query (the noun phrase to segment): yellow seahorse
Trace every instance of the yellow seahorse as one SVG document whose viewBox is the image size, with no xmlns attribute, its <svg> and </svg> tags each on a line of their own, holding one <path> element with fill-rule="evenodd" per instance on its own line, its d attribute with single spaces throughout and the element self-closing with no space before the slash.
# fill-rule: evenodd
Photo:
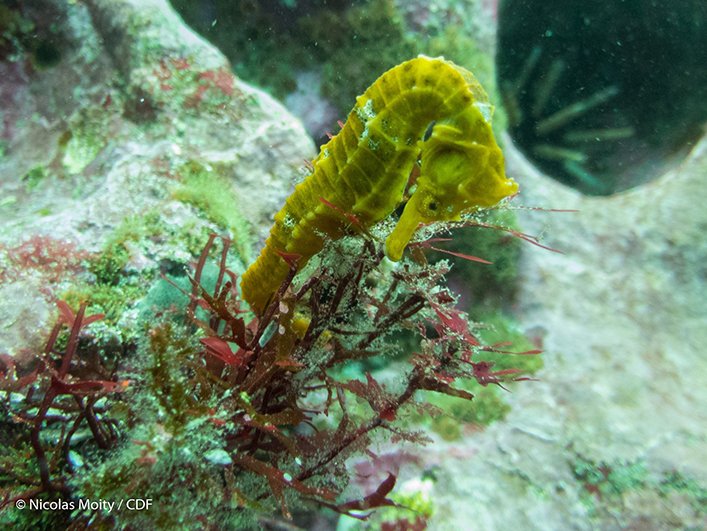
<svg viewBox="0 0 707 531">
<path fill-rule="evenodd" d="M 325 237 L 339 238 L 350 230 L 350 221 L 343 213 L 352 214 L 363 227 L 368 227 L 390 215 L 402 200 L 413 167 L 419 158 L 421 165 L 416 185 L 394 229 L 386 240 L 385 253 L 392 261 L 400 260 L 404 250 L 420 223 L 459 219 L 460 214 L 481 207 L 489 207 L 518 191 L 517 182 L 505 176 L 503 155 L 494 138 L 491 127 L 492 108 L 485 92 L 472 73 L 444 59 L 420 56 L 388 70 L 358 98 L 341 131 L 323 146 L 314 161 L 312 173 L 298 185 L 277 214 L 264 248 L 258 258 L 244 273 L 241 283 L 242 294 L 254 312 L 260 314 L 289 271 L 289 267 L 277 251 L 299 255 L 298 268 L 323 248 Z M 432 124 L 431 134 L 424 138 Z"/>
</svg>

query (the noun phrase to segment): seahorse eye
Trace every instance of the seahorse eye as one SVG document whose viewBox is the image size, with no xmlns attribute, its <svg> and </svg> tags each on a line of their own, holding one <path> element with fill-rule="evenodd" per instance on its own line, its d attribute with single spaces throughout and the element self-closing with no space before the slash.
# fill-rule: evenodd
<svg viewBox="0 0 707 531">
<path fill-rule="evenodd" d="M 446 205 L 444 198 L 437 194 L 431 194 L 426 194 L 426 195 L 419 204 L 420 212 L 424 220 L 429 221 L 439 220 L 446 217 L 443 210 Z"/>
</svg>

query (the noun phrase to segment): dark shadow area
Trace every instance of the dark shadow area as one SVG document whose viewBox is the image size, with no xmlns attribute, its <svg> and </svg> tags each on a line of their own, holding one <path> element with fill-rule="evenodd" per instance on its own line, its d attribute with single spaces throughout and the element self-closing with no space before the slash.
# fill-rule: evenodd
<svg viewBox="0 0 707 531">
<path fill-rule="evenodd" d="M 574 0 L 558 3 L 539 0 L 506 0 L 500 4 L 497 72 L 513 140 L 540 169 L 559 181 L 588 195 L 607 195 L 634 187 L 655 178 L 681 159 L 703 132 L 707 111 L 707 6 L 702 0 L 663 3 L 640 0 L 609 2 L 590 2 Z"/>
</svg>

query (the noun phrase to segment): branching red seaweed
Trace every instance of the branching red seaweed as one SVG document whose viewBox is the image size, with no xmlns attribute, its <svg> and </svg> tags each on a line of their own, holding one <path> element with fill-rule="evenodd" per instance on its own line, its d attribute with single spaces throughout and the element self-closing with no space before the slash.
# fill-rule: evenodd
<svg viewBox="0 0 707 531">
<path fill-rule="evenodd" d="M 226 423 L 232 427 L 226 448 L 235 467 L 264 478 L 268 489 L 250 496 L 250 504 L 271 496 L 280 504 L 283 515 L 290 515 L 283 491 L 290 488 L 302 498 L 346 514 L 362 515 L 357 511 L 394 504 L 387 496 L 396 482 L 393 473 L 362 499 L 335 503 L 346 487 L 344 461 L 353 453 L 367 449 L 374 431 L 386 431 L 398 439 L 422 442 L 422 436 L 395 425 L 402 409 L 413 402 L 416 391 L 427 390 L 471 400 L 474 395 L 454 385 L 458 379 L 473 379 L 483 386 L 522 379 L 515 370 L 493 371 L 490 361 L 474 361 L 476 351 L 496 349 L 482 345 L 470 329 L 468 316 L 455 307 L 455 297 L 441 284 L 447 266 L 409 261 L 386 278 L 377 270 L 383 256 L 380 246 L 367 235 L 355 254 L 342 250 L 346 243 L 333 244 L 323 253 L 333 257 L 330 267 L 325 260 L 296 277 L 298 257 L 283 253 L 282 257 L 291 271 L 261 315 L 247 319 L 236 289 L 236 275 L 224 266 L 228 241 L 224 240 L 218 280 L 213 290 L 206 290 L 200 283 L 208 256 L 216 242 L 212 237 L 198 262 L 192 281 L 190 315 L 207 336 L 202 339 L 210 380 L 216 378 L 223 388 L 231 389 L 237 406 Z M 397 331 L 415 336 L 420 350 L 409 357 L 409 368 L 402 385 L 390 386 L 365 373 L 363 379 L 342 377 L 341 369 L 349 363 L 394 352 L 396 345 L 389 337 Z M 196 318 L 196 308 L 206 310 L 207 317 Z M 417 244 L 420 248 L 429 247 L 435 239 Z"/>
<path fill-rule="evenodd" d="M 95 407 L 98 399 L 108 394 L 124 390 L 128 386 L 128 381 L 116 381 L 103 366 L 88 366 L 85 362 L 77 360 L 80 335 L 84 327 L 103 318 L 100 314 L 85 316 L 86 304 L 82 305 L 76 313 L 63 301 L 58 301 L 59 317 L 51 332 L 43 352 L 36 356 L 34 368 L 19 376 L 11 356 L 2 355 L 2 362 L 5 367 L 0 373 L 0 391 L 26 394 L 25 400 L 15 407 L 10 401 L 2 405 L 8 408 L 8 414 L 29 431 L 28 437 L 39 472 L 38 481 L 27 478 L 19 483 L 25 483 L 29 490 L 10 495 L 9 490 L 4 492 L 4 498 L 0 503 L 0 509 L 20 499 L 24 500 L 46 493 L 68 494 L 69 490 L 59 470 L 68 453 L 72 437 L 83 422 L 87 425 L 98 448 L 109 449 L 117 437 L 114 423 L 108 418 L 102 418 Z M 42 434 L 50 426 L 61 435 L 49 448 Z M 59 336 L 64 329 L 68 329 L 68 338 L 64 349 L 58 350 Z M 13 471 L 0 469 L 0 473 L 8 474 Z M 50 412 L 53 410 L 61 411 L 61 416 Z M 88 375 L 96 375 L 100 378 L 89 378 Z"/>
<path fill-rule="evenodd" d="M 83 489 L 124 495 L 143 494 L 159 483 L 158 471 L 182 466 L 208 483 L 200 499 L 236 500 L 232 510 L 263 513 L 276 507 L 286 519 L 307 502 L 364 520 L 377 507 L 396 506 L 393 495 L 398 469 L 369 480 L 363 493 L 347 487 L 357 473 L 346 464 L 353 455 L 377 459 L 370 449 L 373 441 L 427 443 L 426 434 L 410 429 L 407 419 L 426 410 L 420 390 L 468 400 L 475 398 L 460 382 L 471 379 L 483 386 L 527 379 L 516 369 L 495 369 L 480 353 L 506 354 L 506 344 L 483 345 L 443 280 L 450 267 L 443 261 L 431 265 L 421 253 L 443 240 L 434 238 L 412 244 L 411 257 L 392 269 L 382 267 L 383 245 L 368 232 L 356 229 L 357 220 L 343 213 L 356 235 L 328 242 L 324 250 L 301 269 L 298 255 L 284 252 L 279 255 L 290 271 L 260 315 L 252 315 L 239 295 L 237 274 L 228 267 L 230 240 L 212 235 L 193 268 L 188 291 L 166 278 L 188 298 L 182 311 L 162 313 L 147 335 L 136 385 L 150 395 L 138 404 L 125 400 L 136 436 L 122 437 L 102 397 L 112 399 L 128 385 L 97 356 L 87 357 L 81 354 L 81 340 L 86 328 L 103 316 L 86 314 L 85 303 L 76 312 L 64 302 L 57 302 L 59 316 L 45 347 L 30 367 L 19 372 L 10 356 L 0 355 L 0 392 L 25 395 L 22 401 L 0 400 L 17 429 L 14 444 L 24 448 L 34 467 L 10 466 L 11 459 L 0 458 L 0 507 L 39 496 L 72 498 L 77 495 L 71 486 L 83 481 Z M 81 428 L 92 440 L 91 467 L 102 467 L 100 452 L 111 449 L 122 457 L 106 465 L 109 476 L 86 473 L 78 481 L 69 459 L 73 439 Z M 395 381 L 384 380 L 376 373 L 359 367 L 395 355 L 403 368 Z M 209 522 L 207 506 L 191 515 L 197 521 Z M 129 479 L 94 486 L 98 478 L 121 477 Z M 184 450 L 184 444 L 193 446 L 176 457 L 169 444 Z M 454 252 L 455 256 L 483 262 L 483 258 Z M 172 488 L 192 489 L 187 480 Z M 537 243 L 532 237 L 513 232 L 515 236 Z M 149 412 L 140 409 L 146 403 L 155 409 Z M 401 337 L 407 347 L 401 358 Z M 208 428 L 208 438 L 196 432 Z M 533 356 L 537 349 L 519 353 Z"/>
</svg>

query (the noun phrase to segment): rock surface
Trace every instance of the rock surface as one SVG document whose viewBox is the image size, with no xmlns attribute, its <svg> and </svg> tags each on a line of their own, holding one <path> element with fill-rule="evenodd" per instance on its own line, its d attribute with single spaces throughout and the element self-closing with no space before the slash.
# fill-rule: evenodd
<svg viewBox="0 0 707 531">
<path fill-rule="evenodd" d="M 629 192 L 602 199 L 584 197 L 540 174 L 509 146 L 507 153 L 509 173 L 522 184 L 521 201 L 526 206 L 578 210 L 570 213 L 523 210 L 520 214 L 524 232 L 543 235 L 542 243 L 564 252 L 560 255 L 527 245 L 522 259 L 522 286 L 516 313 L 529 336 L 541 339 L 546 363 L 536 382 L 521 382 L 513 389 L 513 409 L 505 420 L 468 439 L 455 451 L 464 458 L 441 460 L 441 476 L 434 493 L 438 508 L 431 529 L 658 529 L 701 528 L 704 524 L 704 490 L 707 474 L 703 451 L 707 442 L 707 366 L 704 355 L 707 338 L 707 247 L 704 236 L 707 225 L 707 211 L 697 198 L 707 197 L 707 141 L 703 139 L 684 163 L 655 182 Z"/>
</svg>

